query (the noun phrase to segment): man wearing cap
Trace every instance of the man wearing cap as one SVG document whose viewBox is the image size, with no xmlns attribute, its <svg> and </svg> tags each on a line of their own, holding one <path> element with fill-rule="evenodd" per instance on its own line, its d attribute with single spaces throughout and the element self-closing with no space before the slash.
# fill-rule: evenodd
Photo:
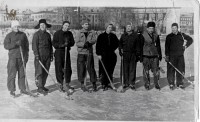
<svg viewBox="0 0 200 122">
<path fill-rule="evenodd" d="M 20 50 L 20 46 L 22 49 L 22 51 L 25 63 L 24 61 L 25 66 L 26 65 L 29 55 L 29 43 L 26 34 L 23 32 L 19 31 L 19 27 L 20 25 L 18 21 L 16 20 L 15 20 L 11 22 L 11 24 L 12 32 L 8 33 L 5 38 L 4 43 L 4 48 L 7 50 L 9 50 L 9 58 L 7 66 L 7 71 L 8 75 L 7 80 L 7 86 L 11 96 L 14 97 L 15 97 L 15 93 L 16 89 L 15 82 L 16 74 L 18 71 L 18 83 L 21 95 L 22 94 L 28 94 L 27 90 L 26 92 L 25 80 L 25 76 L 23 64 L 21 55 Z"/>
<path fill-rule="evenodd" d="M 185 49 L 189 47 L 193 42 L 193 39 L 189 36 L 185 34 L 178 31 L 178 25 L 177 23 L 173 23 L 171 27 L 172 29 L 172 33 L 168 34 L 166 38 L 165 47 L 166 62 L 170 62 L 183 74 L 185 74 L 185 70 L 184 53 Z M 175 69 L 169 64 L 167 64 L 167 77 L 170 89 L 173 90 L 175 86 Z M 176 78 L 177 84 L 176 84 L 178 88 L 184 89 L 183 79 L 182 75 L 177 72 L 176 73 Z"/>
<path fill-rule="evenodd" d="M 125 33 L 123 34 L 122 35 L 119 42 L 119 52 L 120 56 L 123 56 L 123 68 L 124 86 L 122 87 L 126 88 L 130 87 L 133 90 L 135 90 L 136 71 L 137 60 L 137 56 L 141 55 L 140 54 L 140 44 L 138 38 L 138 34 L 133 32 L 132 29 L 132 23 L 128 22 L 127 21 L 126 26 Z"/>
<path fill-rule="evenodd" d="M 35 58 L 34 62 L 35 68 L 35 78 L 36 86 L 38 87 L 37 91 L 39 92 L 37 93 L 46 94 L 49 90 L 46 88 L 45 87 L 46 81 L 48 74 L 42 67 L 39 61 L 41 61 L 41 62 L 48 71 L 50 67 L 50 62 L 53 61 L 53 49 L 52 45 L 51 38 L 50 34 L 46 31 L 46 29 L 51 27 L 51 25 L 47 23 L 45 19 L 41 19 L 40 18 L 39 23 L 35 28 L 35 29 L 39 29 L 38 31 L 34 33 L 32 43 L 32 49 L 34 53 Z"/>
<path fill-rule="evenodd" d="M 56 49 L 55 52 L 54 57 L 55 55 L 55 66 L 56 78 L 58 82 L 59 84 L 60 82 L 60 90 L 63 91 L 64 91 L 63 87 L 64 73 L 66 73 L 65 77 L 66 81 L 66 85 L 67 89 L 73 89 L 69 84 L 71 80 L 72 69 L 71 68 L 70 52 L 69 52 L 72 46 L 74 46 L 74 39 L 73 35 L 71 31 L 69 31 L 70 22 L 68 21 L 64 21 L 62 25 L 62 29 L 56 31 L 53 37 L 53 41 L 52 43 L 55 49 Z M 65 54 L 65 47 L 67 47 L 67 54 Z M 66 69 L 64 69 L 64 66 L 66 62 Z M 66 61 L 65 63 L 65 55 L 67 56 Z"/>
<path fill-rule="evenodd" d="M 155 88 L 160 90 L 161 89 L 159 83 L 159 61 L 163 60 L 162 59 L 162 54 L 161 49 L 159 36 L 155 33 L 155 23 L 153 22 L 148 22 L 147 27 L 147 31 L 144 31 L 142 35 L 143 36 L 140 36 L 141 49 L 141 53 L 140 60 L 143 64 L 143 78 L 145 83 L 145 87 L 148 91 L 150 88 L 150 81 L 149 70 L 153 71 L 154 81 Z"/>
<path fill-rule="evenodd" d="M 106 28 L 105 32 L 99 35 L 97 39 L 96 50 L 96 54 L 97 54 L 99 59 L 102 60 L 103 63 L 107 72 L 108 72 L 109 77 L 113 82 L 113 74 L 115 66 L 117 61 L 117 57 L 115 53 L 115 51 L 118 47 L 119 43 L 119 41 L 116 35 L 111 32 L 113 27 L 113 24 L 106 24 L 105 27 Z M 109 84 L 109 80 L 104 70 L 102 68 L 102 79 L 101 77 L 102 83 L 102 87 L 104 91 L 109 90 L 107 89 L 112 87 Z"/>
<path fill-rule="evenodd" d="M 78 52 L 77 65 L 78 79 L 81 83 L 81 88 L 84 92 L 89 90 L 87 88 L 84 84 L 84 79 L 86 78 L 87 70 L 89 75 L 90 76 L 90 80 L 93 86 L 93 91 L 97 91 L 97 88 L 96 83 L 97 79 L 96 72 L 94 68 L 93 48 L 93 46 L 96 42 L 96 39 L 95 32 L 91 31 L 89 31 L 89 22 L 86 20 L 84 20 L 81 22 L 82 28 L 77 34 L 75 40 Z"/>
</svg>

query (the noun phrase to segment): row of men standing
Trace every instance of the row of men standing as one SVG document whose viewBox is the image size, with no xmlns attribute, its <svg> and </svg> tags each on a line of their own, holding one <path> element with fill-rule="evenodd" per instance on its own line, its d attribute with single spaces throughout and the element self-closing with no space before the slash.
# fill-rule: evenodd
<svg viewBox="0 0 200 122">
<path fill-rule="evenodd" d="M 81 84 L 81 88 L 84 92 L 88 90 L 84 83 L 85 78 L 88 72 L 93 87 L 93 91 L 97 91 L 97 85 L 96 87 L 97 77 L 96 72 L 94 67 L 93 46 L 96 42 L 96 53 L 100 61 L 102 61 L 109 76 L 108 78 L 105 71 L 100 63 L 102 89 L 107 90 L 112 87 L 110 87 L 109 77 L 113 82 L 113 74 L 117 59 L 115 51 L 118 47 L 120 56 L 123 56 L 123 64 L 124 88 L 130 88 L 135 90 L 136 68 L 138 61 L 142 62 L 144 67 L 143 74 L 146 89 L 150 89 L 150 81 L 149 70 L 153 71 L 154 79 L 154 84 L 156 89 L 160 89 L 159 80 L 159 63 L 162 59 L 162 55 L 159 36 L 155 32 L 155 22 L 149 22 L 147 25 L 147 30 L 142 33 L 137 33 L 132 31 L 132 23 L 126 23 L 126 32 L 121 37 L 119 41 L 117 37 L 112 31 L 113 25 L 108 23 L 105 27 L 105 32 L 96 37 L 94 31 L 89 31 L 89 22 L 84 20 L 81 24 L 82 28 L 77 34 L 75 39 L 70 31 L 68 31 L 70 25 L 70 21 L 64 21 L 60 30 L 56 31 L 53 37 L 53 41 L 51 41 L 51 35 L 45 30 L 51 27 L 51 25 L 47 23 L 45 19 L 41 19 L 35 29 L 40 29 L 33 35 L 32 48 L 35 58 L 34 62 L 35 68 L 35 79 L 38 93 L 44 94 L 49 91 L 45 86 L 48 74 L 40 63 L 40 61 L 49 72 L 49 70 L 51 61 L 53 61 L 53 56 L 55 57 L 55 63 L 56 77 L 57 81 L 60 85 L 60 90 L 64 92 L 67 90 L 75 88 L 70 86 L 72 72 L 70 56 L 70 48 L 76 43 L 78 52 L 77 63 L 77 71 L 78 79 Z M 18 73 L 18 81 L 21 94 L 28 94 L 25 87 L 25 77 L 20 52 L 20 47 L 22 47 L 23 56 L 25 60 L 25 64 L 27 63 L 29 51 L 28 40 L 25 34 L 19 31 L 19 22 L 14 20 L 11 24 L 12 32 L 7 35 L 4 41 L 4 45 L 5 49 L 9 50 L 8 73 L 8 77 L 7 84 L 10 95 L 15 96 L 15 79 L 17 71 Z M 167 36 L 166 41 L 166 47 L 165 51 L 166 57 L 166 61 L 173 61 L 174 65 L 182 72 L 185 73 L 183 66 L 185 66 L 183 54 L 185 49 L 192 43 L 192 38 L 185 34 L 178 32 L 178 26 L 175 22 L 175 25 L 172 24 L 172 33 Z M 175 86 L 174 82 L 175 78 L 174 79 L 175 70 L 168 65 L 168 80 L 171 90 Z M 178 75 L 177 87 L 183 87 L 183 78 Z M 171 48 L 179 46 L 180 50 L 175 50 Z M 185 43 L 182 34 L 187 41 Z M 55 49 L 55 53 L 53 54 L 53 46 Z M 173 33 L 173 28 L 177 29 Z M 181 52 L 182 53 L 175 53 L 173 52 Z M 179 54 L 175 56 L 172 54 Z M 64 67 L 66 61 L 66 67 Z"/>
</svg>

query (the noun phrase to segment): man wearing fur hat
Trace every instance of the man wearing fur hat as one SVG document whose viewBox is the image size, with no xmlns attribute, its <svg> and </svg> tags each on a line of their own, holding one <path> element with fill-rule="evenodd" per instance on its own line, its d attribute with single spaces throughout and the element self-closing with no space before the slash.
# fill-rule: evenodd
<svg viewBox="0 0 200 122">
<path fill-rule="evenodd" d="M 106 24 L 105 27 L 106 28 L 105 32 L 99 35 L 97 39 L 96 50 L 96 54 L 97 54 L 99 59 L 102 60 L 103 63 L 108 74 L 110 79 L 113 80 L 113 74 L 115 66 L 117 61 L 117 57 L 115 53 L 115 51 L 118 47 L 119 43 L 119 41 L 116 35 L 111 32 L 113 27 L 113 24 Z M 112 87 L 109 84 L 109 80 L 104 70 L 102 68 L 102 79 L 101 77 L 102 83 L 102 87 L 104 91 L 109 90 L 107 89 Z"/>
<path fill-rule="evenodd" d="M 35 28 L 35 29 L 39 29 L 38 31 L 34 33 L 32 43 L 32 49 L 34 53 L 35 58 L 34 62 L 35 68 L 35 78 L 36 86 L 38 87 L 37 92 L 42 94 L 46 94 L 49 90 L 46 88 L 45 87 L 46 82 L 48 74 L 47 73 L 42 67 L 39 61 L 44 65 L 47 70 L 49 70 L 50 66 L 50 62 L 53 61 L 53 49 L 52 45 L 51 38 L 50 34 L 46 31 L 46 29 L 51 27 L 51 25 L 47 23 L 45 19 L 41 19 L 40 18 L 39 23 Z"/>
<path fill-rule="evenodd" d="M 120 56 L 123 56 L 123 75 L 122 75 L 124 78 L 124 86 L 123 86 L 125 89 L 129 87 L 133 90 L 135 90 L 136 71 L 137 60 L 137 56 L 141 55 L 140 54 L 140 44 L 138 38 L 138 34 L 133 32 L 132 29 L 132 24 L 131 22 L 127 22 L 126 25 L 125 32 L 121 37 L 119 43 L 119 52 Z"/>
<path fill-rule="evenodd" d="M 154 78 L 154 82 L 155 88 L 160 90 L 159 79 L 159 61 L 163 60 L 162 59 L 162 54 L 161 49 L 159 36 L 155 33 L 155 23 L 153 22 L 148 22 L 147 27 L 147 31 L 144 31 L 142 35 L 141 37 L 140 35 L 141 51 L 141 55 L 140 60 L 143 64 L 144 69 L 143 70 L 143 78 L 145 83 L 145 87 L 148 91 L 150 88 L 150 80 L 149 71 L 150 69 L 153 73 Z"/>
<path fill-rule="evenodd" d="M 93 46 L 96 42 L 96 37 L 95 32 L 91 31 L 89 31 L 89 22 L 86 20 L 84 20 L 81 22 L 82 28 L 77 34 L 75 40 L 78 52 L 77 65 L 78 80 L 81 82 L 81 88 L 84 92 L 89 90 L 87 88 L 84 84 L 84 81 L 86 77 L 87 72 L 87 70 L 90 77 L 90 80 L 93 86 L 93 91 L 97 91 L 97 88 L 96 83 L 97 79 L 96 72 L 94 68 L 93 48 Z"/>
<path fill-rule="evenodd" d="M 70 51 L 70 49 L 73 45 L 74 47 L 74 39 L 73 35 L 71 31 L 69 31 L 70 22 L 68 21 L 64 21 L 62 25 L 62 29 L 56 31 L 53 37 L 53 41 L 52 43 L 55 49 L 56 49 L 55 52 L 54 57 L 55 55 L 55 66 L 56 78 L 57 80 L 60 84 L 60 90 L 64 92 L 63 85 L 63 81 L 65 76 L 66 81 L 66 85 L 67 89 L 73 89 L 69 84 L 71 80 L 72 69 L 71 68 Z M 67 48 L 67 53 L 66 55 L 65 48 L 66 46 Z M 64 68 L 65 62 L 66 64 L 66 69 L 64 69 Z M 64 76 L 65 72 L 67 74 Z M 65 57 L 66 57 L 68 58 L 65 59 Z M 65 61 L 66 59 L 66 62 Z"/>
<path fill-rule="evenodd" d="M 4 48 L 7 50 L 9 50 L 9 58 L 7 66 L 7 70 L 8 74 L 7 83 L 8 90 L 10 91 L 10 95 L 13 97 L 15 97 L 15 93 L 16 89 L 15 82 L 16 74 L 18 71 L 18 83 L 21 95 L 22 94 L 28 94 L 27 90 L 26 92 L 25 80 L 25 76 L 22 59 L 20 51 L 20 47 L 22 48 L 22 52 L 24 57 L 24 61 L 25 66 L 27 62 L 28 61 L 29 51 L 29 43 L 26 34 L 23 32 L 19 31 L 19 27 L 20 25 L 18 21 L 16 20 L 15 20 L 11 22 L 11 24 L 12 32 L 8 33 L 5 38 L 4 43 Z"/>
<path fill-rule="evenodd" d="M 193 39 L 189 36 L 185 34 L 178 31 L 178 25 L 177 23 L 173 23 L 171 27 L 172 27 L 172 33 L 171 33 L 166 37 L 165 48 L 166 62 L 170 62 L 183 74 L 185 74 L 185 70 L 184 53 L 185 49 L 191 45 L 193 41 Z M 167 64 L 167 77 L 170 89 L 173 90 L 175 87 L 175 69 L 169 64 Z M 184 89 L 183 79 L 182 75 L 177 72 L 176 73 L 176 78 L 177 84 L 176 84 L 178 88 Z"/>
</svg>

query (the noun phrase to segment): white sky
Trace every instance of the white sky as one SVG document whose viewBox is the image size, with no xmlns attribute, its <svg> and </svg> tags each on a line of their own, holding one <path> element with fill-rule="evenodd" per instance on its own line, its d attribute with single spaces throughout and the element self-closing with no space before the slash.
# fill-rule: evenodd
<svg viewBox="0 0 200 122">
<path fill-rule="evenodd" d="M 199 1 L 195 0 L 0 0 L 0 4 L 4 3 L 4 5 L 7 4 L 9 9 L 21 9 L 31 7 L 38 7 L 57 6 L 78 6 L 78 5 L 82 6 L 86 6 L 91 7 L 89 6 L 96 7 L 115 6 L 118 7 L 173 7 L 173 1 L 174 1 L 174 6 L 177 7 L 192 7 L 195 5 L 197 6 Z"/>
</svg>

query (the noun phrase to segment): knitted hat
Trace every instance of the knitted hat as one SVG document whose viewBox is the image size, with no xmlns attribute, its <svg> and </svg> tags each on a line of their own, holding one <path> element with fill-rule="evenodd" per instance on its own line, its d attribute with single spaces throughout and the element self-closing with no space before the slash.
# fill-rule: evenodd
<svg viewBox="0 0 200 122">
<path fill-rule="evenodd" d="M 148 22 L 147 27 L 147 28 L 152 27 L 156 28 L 155 27 L 155 22 Z"/>
<path fill-rule="evenodd" d="M 63 25 L 66 23 L 70 24 L 70 22 L 68 21 L 63 21 L 63 22 L 62 26 Z"/>
<path fill-rule="evenodd" d="M 131 22 L 127 22 L 126 21 L 125 26 L 130 25 L 132 26 L 132 23 Z"/>
<path fill-rule="evenodd" d="M 87 20 L 82 20 L 81 25 L 85 25 L 83 24 L 88 23 L 89 25 L 89 21 Z"/>
<path fill-rule="evenodd" d="M 105 24 L 105 28 L 106 30 L 109 25 L 110 25 L 114 26 L 113 25 L 112 23 L 107 23 Z"/>
<path fill-rule="evenodd" d="M 50 28 L 51 26 L 51 24 L 48 24 L 46 21 L 46 19 L 40 19 L 38 24 L 39 25 L 35 26 L 35 30 L 36 29 L 40 28 L 40 24 L 43 23 L 45 24 L 47 28 Z"/>
<path fill-rule="evenodd" d="M 178 28 L 178 24 L 177 23 L 174 23 L 173 22 L 172 27 L 175 26 Z"/>
<path fill-rule="evenodd" d="M 19 21 L 15 20 L 11 21 L 11 28 L 12 28 L 16 26 L 20 26 Z"/>
</svg>

